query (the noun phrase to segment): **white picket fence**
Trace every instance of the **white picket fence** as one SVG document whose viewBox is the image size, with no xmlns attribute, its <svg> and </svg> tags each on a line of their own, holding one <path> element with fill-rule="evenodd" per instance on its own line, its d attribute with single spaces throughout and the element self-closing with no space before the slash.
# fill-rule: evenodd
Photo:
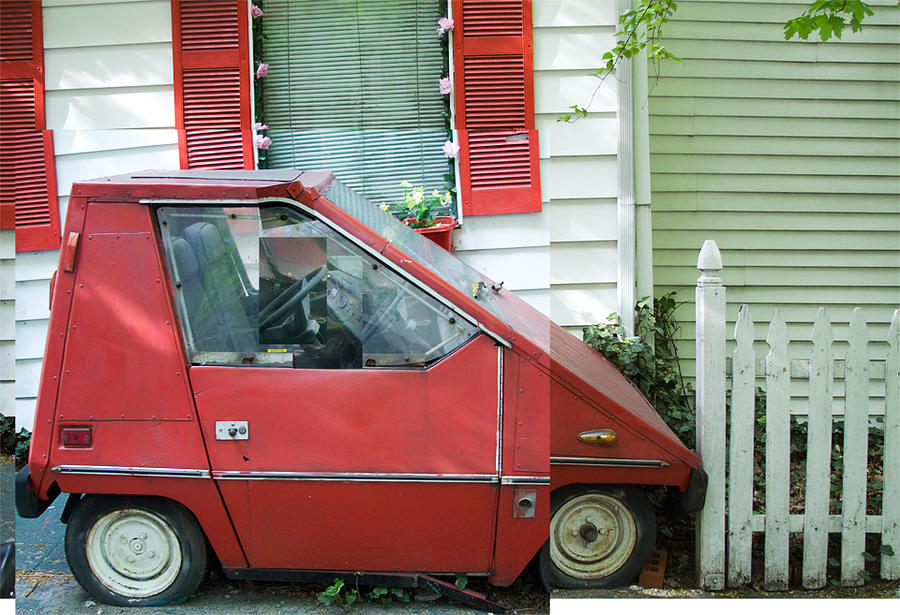
<svg viewBox="0 0 900 615">
<path fill-rule="evenodd" d="M 789 583 L 789 539 L 802 534 L 802 586 L 811 589 L 825 586 L 829 533 L 840 533 L 840 583 L 847 586 L 863 584 L 867 533 L 881 534 L 881 544 L 891 546 L 893 555 L 876 551 L 883 579 L 900 579 L 900 309 L 894 312 L 887 340 L 889 350 L 884 364 L 885 398 L 883 419 L 884 439 L 883 491 L 880 515 L 866 514 L 870 368 L 877 365 L 867 355 L 868 329 L 862 312 L 858 307 L 851 316 L 846 356 L 834 357 L 832 330 L 826 311 L 820 308 L 808 340 L 814 345 L 808 363 L 807 451 L 803 514 L 790 513 L 790 391 L 792 365 L 789 360 L 787 328 L 780 312 L 776 309 L 767 334 L 768 353 L 761 362 L 754 353 L 753 319 L 747 306 L 741 307 L 734 330 L 735 351 L 732 356 L 730 414 L 726 422 L 725 289 L 718 275 L 723 263 L 715 242 L 706 241 L 698 259 L 697 312 L 697 446 L 709 479 L 706 503 L 698 518 L 697 554 L 699 583 L 709 589 L 739 586 L 750 582 L 753 534 L 763 533 L 763 586 L 770 591 L 787 590 Z M 841 514 L 829 514 L 831 464 L 835 363 L 844 368 L 843 441 L 839 443 L 843 454 Z M 765 477 L 762 493 L 764 514 L 753 512 L 754 426 L 755 393 L 765 377 Z M 730 426 L 726 453 L 726 424 Z"/>
</svg>

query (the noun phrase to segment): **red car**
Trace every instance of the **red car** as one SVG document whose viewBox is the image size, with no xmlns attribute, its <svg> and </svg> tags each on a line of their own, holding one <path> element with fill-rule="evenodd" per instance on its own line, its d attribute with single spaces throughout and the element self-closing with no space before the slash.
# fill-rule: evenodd
<svg viewBox="0 0 900 615">
<path fill-rule="evenodd" d="M 68 562 L 77 580 L 100 601 L 124 605 L 153 605 L 186 599 L 197 587 L 212 556 L 232 579 L 324 578 L 363 571 L 384 584 L 420 583 L 440 574 L 486 575 L 496 585 L 510 585 L 534 557 L 547 586 L 592 587 L 629 583 L 644 566 L 655 544 L 655 516 L 642 488 L 668 484 L 694 509 L 702 500 L 705 482 L 698 457 L 683 446 L 640 393 L 604 359 L 544 316 L 325 173 L 282 171 L 143 172 L 73 185 L 58 270 L 51 285 L 51 315 L 28 466 L 17 475 L 19 515 L 37 517 L 60 492 L 70 493 L 63 514 Z"/>
</svg>

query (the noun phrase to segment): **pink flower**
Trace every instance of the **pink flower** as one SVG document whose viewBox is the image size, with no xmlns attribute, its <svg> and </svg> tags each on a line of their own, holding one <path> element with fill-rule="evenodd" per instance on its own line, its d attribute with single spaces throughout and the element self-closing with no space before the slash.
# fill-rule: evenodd
<svg viewBox="0 0 900 615">
<path fill-rule="evenodd" d="M 269 128 L 268 126 L 259 122 L 254 122 L 253 126 L 254 130 L 268 130 Z"/>
<path fill-rule="evenodd" d="M 251 4 L 250 13 L 250 14 L 254 19 L 263 16 L 263 12 L 259 7 L 254 4 Z"/>
<path fill-rule="evenodd" d="M 268 63 L 260 63 L 256 71 L 256 78 L 259 79 L 266 76 L 268 72 Z"/>
<path fill-rule="evenodd" d="M 452 18 L 443 17 L 438 20 L 438 28 L 437 32 L 440 37 L 447 32 L 453 30 L 454 26 L 454 22 Z"/>
<path fill-rule="evenodd" d="M 258 149 L 264 150 L 268 149 L 272 142 L 270 138 L 266 136 L 260 135 L 256 135 L 254 138 L 254 146 Z"/>
<path fill-rule="evenodd" d="M 444 143 L 442 147 L 443 152 L 447 158 L 457 158 L 459 153 L 460 149 L 459 145 L 449 140 Z"/>
<path fill-rule="evenodd" d="M 449 77 L 444 77 L 439 80 L 440 92 L 443 95 L 447 95 L 451 93 L 452 89 L 452 85 L 451 81 Z"/>
</svg>

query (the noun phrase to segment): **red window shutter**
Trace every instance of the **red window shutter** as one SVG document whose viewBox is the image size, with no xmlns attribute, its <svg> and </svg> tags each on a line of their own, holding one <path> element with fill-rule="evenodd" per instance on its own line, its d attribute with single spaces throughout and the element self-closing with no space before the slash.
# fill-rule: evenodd
<svg viewBox="0 0 900 615">
<path fill-rule="evenodd" d="M 42 21 L 41 3 L 28 0 L 1 0 L 0 5 L 0 228 L 16 230 L 16 251 L 57 249 L 60 242 L 60 226 L 52 138 L 52 132 L 45 130 Z"/>
<path fill-rule="evenodd" d="M 233 169 L 253 169 L 254 161 L 250 123 L 250 85 L 248 0 L 172 0 L 173 42 L 176 124 L 179 134 L 180 163 L 182 168 Z"/>
<path fill-rule="evenodd" d="M 460 148 L 460 197 L 464 215 L 534 212 L 541 210 L 539 175 L 538 137 L 534 125 L 534 110 L 531 0 L 453 0 L 456 124 Z"/>
</svg>

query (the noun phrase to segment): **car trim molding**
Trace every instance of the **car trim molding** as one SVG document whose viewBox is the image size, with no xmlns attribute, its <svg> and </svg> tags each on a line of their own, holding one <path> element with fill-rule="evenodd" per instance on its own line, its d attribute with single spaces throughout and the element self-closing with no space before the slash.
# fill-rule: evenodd
<svg viewBox="0 0 900 615">
<path fill-rule="evenodd" d="M 644 459 L 599 458 L 589 457 L 555 456 L 551 456 L 550 461 L 551 465 L 572 465 L 595 466 L 620 467 L 632 467 L 663 468 L 671 465 L 667 462 L 662 460 Z"/>
<path fill-rule="evenodd" d="M 550 484 L 550 476 L 504 476 L 501 480 L 501 485 L 535 485 Z"/>
<path fill-rule="evenodd" d="M 52 471 L 61 474 L 104 475 L 169 477 L 196 478 L 211 478 L 209 470 L 201 469 L 163 468 L 139 467 L 101 466 L 78 465 L 61 465 L 52 467 Z"/>
<path fill-rule="evenodd" d="M 441 474 L 419 473 L 324 473 L 241 471 L 214 471 L 212 474 L 215 479 L 230 480 L 271 480 L 361 482 L 445 482 L 468 483 L 495 483 L 499 482 L 497 474 Z"/>
</svg>

